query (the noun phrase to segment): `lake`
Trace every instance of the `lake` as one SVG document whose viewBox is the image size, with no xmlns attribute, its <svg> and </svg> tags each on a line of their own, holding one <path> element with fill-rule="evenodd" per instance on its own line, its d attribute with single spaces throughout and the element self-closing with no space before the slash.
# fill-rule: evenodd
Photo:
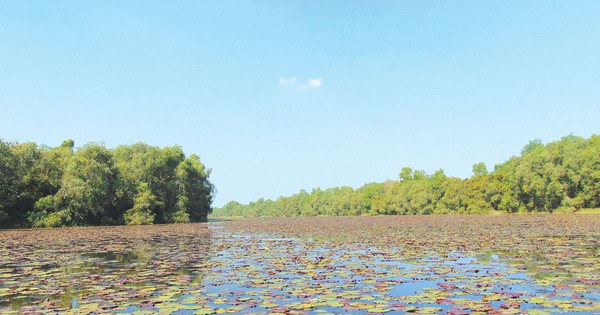
<svg viewBox="0 0 600 315">
<path fill-rule="evenodd" d="M 600 215 L 595 214 L 545 215 L 470 215 L 350 217 L 259 218 L 214 221 L 207 224 L 190 224 L 120 227 L 98 227 L 0 231 L 0 312 L 8 314 L 35 313 L 207 314 L 228 313 L 257 314 L 376 314 L 380 313 L 457 314 L 591 314 L 600 312 Z"/>
</svg>

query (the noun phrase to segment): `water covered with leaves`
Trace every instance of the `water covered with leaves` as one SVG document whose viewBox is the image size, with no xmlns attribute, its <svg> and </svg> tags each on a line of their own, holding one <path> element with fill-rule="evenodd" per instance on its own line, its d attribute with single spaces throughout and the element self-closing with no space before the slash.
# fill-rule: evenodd
<svg viewBox="0 0 600 315">
<path fill-rule="evenodd" d="M 0 313 L 91 313 L 116 312 L 128 305 L 140 307 L 150 299 L 178 296 L 189 287 L 201 282 L 205 271 L 209 269 L 211 252 L 210 232 L 205 224 L 183 224 L 130 227 L 102 227 L 1 231 L 2 244 L 0 248 Z"/>
<path fill-rule="evenodd" d="M 134 227 L 86 228 L 2 232 L 0 271 L 0 313 L 63 313 L 202 314 L 225 313 L 266 314 L 371 314 L 376 313 L 467 314 L 471 313 L 490 314 L 587 314 L 600 313 L 600 215 L 576 215 L 359 217 L 338 217 L 250 219 L 198 224 Z"/>
</svg>

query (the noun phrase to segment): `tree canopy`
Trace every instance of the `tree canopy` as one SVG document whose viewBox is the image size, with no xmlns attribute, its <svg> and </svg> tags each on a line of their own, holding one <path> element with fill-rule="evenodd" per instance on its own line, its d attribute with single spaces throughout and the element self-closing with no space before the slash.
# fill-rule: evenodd
<svg viewBox="0 0 600 315">
<path fill-rule="evenodd" d="M 179 146 L 160 148 L 141 143 L 109 149 L 100 144 L 91 143 L 75 150 L 73 140 L 66 140 L 60 147 L 50 148 L 32 143 L 13 143 L 0 140 L 0 227 L 45 227 L 96 225 L 141 224 L 206 221 L 211 209 L 214 187 L 208 179 L 211 171 L 204 166 L 197 155 L 186 156 Z"/>
<path fill-rule="evenodd" d="M 484 162 L 473 164 L 473 176 L 467 179 L 446 176 L 442 169 L 430 174 L 404 166 L 399 173 L 399 179 L 378 183 L 370 183 L 356 189 L 348 187 L 331 188 L 326 190 L 316 189 L 309 193 L 303 191 L 288 197 L 281 197 L 276 200 L 259 200 L 245 204 L 233 201 L 215 210 L 213 214 L 219 216 L 258 216 L 373 215 L 471 213 L 486 213 L 497 211 L 509 213 L 522 212 L 573 212 L 585 208 L 600 208 L 600 136 L 594 135 L 587 139 L 571 135 L 545 145 L 539 140 L 533 140 L 522 149 L 520 156 L 512 157 L 504 163 L 496 165 L 493 172 L 489 172 Z"/>
</svg>

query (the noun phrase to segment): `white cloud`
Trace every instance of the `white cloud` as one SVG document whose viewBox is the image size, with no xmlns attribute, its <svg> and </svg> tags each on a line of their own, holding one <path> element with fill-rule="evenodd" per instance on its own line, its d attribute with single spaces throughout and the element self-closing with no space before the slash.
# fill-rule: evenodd
<svg viewBox="0 0 600 315">
<path fill-rule="evenodd" d="M 307 83 L 306 88 L 320 88 L 322 85 L 322 78 L 317 78 L 319 79 L 309 79 L 308 81 L 308 85 Z"/>
<path fill-rule="evenodd" d="M 309 89 L 320 88 L 322 85 L 322 78 L 315 79 L 311 78 L 308 79 L 307 83 L 302 83 L 297 81 L 296 77 L 281 77 L 279 80 L 279 85 L 286 88 L 293 88 L 301 90 L 305 90 Z"/>
<path fill-rule="evenodd" d="M 283 86 L 284 87 L 293 87 L 297 86 L 297 79 L 294 77 L 285 78 L 287 77 L 281 77 L 279 80 L 279 85 Z"/>
</svg>

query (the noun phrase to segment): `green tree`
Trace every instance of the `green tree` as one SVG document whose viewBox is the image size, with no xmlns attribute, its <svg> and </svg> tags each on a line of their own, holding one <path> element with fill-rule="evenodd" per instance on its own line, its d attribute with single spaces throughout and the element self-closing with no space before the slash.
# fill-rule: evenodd
<svg viewBox="0 0 600 315">
<path fill-rule="evenodd" d="M 12 150 L 12 144 L 4 141 L 0 140 L 0 227 L 10 227 L 14 221 L 14 207 L 17 199 L 18 189 L 17 184 L 19 180 L 17 169 L 17 162 Z"/>
<path fill-rule="evenodd" d="M 115 224 L 120 218 L 112 211 L 115 198 L 115 186 L 117 175 L 117 170 L 113 164 L 112 153 L 103 146 L 96 144 L 88 144 L 76 152 L 70 159 L 61 183 L 61 187 L 55 196 L 55 200 L 58 210 L 57 214 L 53 215 L 48 225 L 56 225 L 59 220 L 62 225 Z"/>
<path fill-rule="evenodd" d="M 412 168 L 408 167 L 403 167 L 401 170 L 400 174 L 399 172 L 399 177 L 400 181 L 405 181 L 414 179 L 413 178 L 413 172 Z"/>
<path fill-rule="evenodd" d="M 447 177 L 441 169 L 430 176 L 424 172 L 407 167 L 402 168 L 398 181 L 388 181 L 384 183 L 369 183 L 355 190 L 351 188 L 315 189 L 309 194 L 304 191 L 289 197 L 280 197 L 269 205 L 268 211 L 264 210 L 264 200 L 246 205 L 236 204 L 236 212 L 245 215 L 265 215 L 265 214 L 293 216 L 300 215 L 341 215 L 396 214 L 459 213 L 485 213 L 496 210 L 508 212 L 542 211 L 551 212 L 556 210 L 575 211 L 585 207 L 589 208 L 600 207 L 600 136 L 593 135 L 589 140 L 571 135 L 546 145 L 535 139 L 523 148 L 520 156 L 513 156 L 505 162 L 495 166 L 494 171 L 490 173 L 484 163 L 473 164 L 473 177 L 466 179 Z"/>
<path fill-rule="evenodd" d="M 7 173 L 11 181 L 11 185 L 13 188 L 13 193 L 8 200 L 11 204 L 8 208 L 8 226 L 13 227 L 23 227 L 28 225 L 27 219 L 32 211 L 37 200 L 47 194 L 51 194 L 57 191 L 48 178 L 48 171 L 45 163 L 46 159 L 47 149 L 29 141 L 28 143 L 12 144 L 10 147 L 12 159 L 12 172 Z"/>
<path fill-rule="evenodd" d="M 488 172 L 487 168 L 483 162 L 479 162 L 481 163 L 474 164 L 472 170 L 473 174 L 476 175 L 488 175 Z"/>
<path fill-rule="evenodd" d="M 189 219 L 193 222 L 203 222 L 207 221 L 207 216 L 211 211 L 212 195 L 215 187 L 207 180 L 211 170 L 205 168 L 197 155 L 192 155 L 179 163 L 176 170 L 176 174 L 179 192 L 178 203 L 178 211 L 183 211 L 189 215 Z"/>
<path fill-rule="evenodd" d="M 124 214 L 124 220 L 126 224 L 131 225 L 142 225 L 153 224 L 155 217 L 151 210 L 155 204 L 155 196 L 151 192 L 147 184 L 141 182 L 138 188 L 138 192 L 134 199 L 134 203 L 133 208 L 127 210 Z"/>
<path fill-rule="evenodd" d="M 535 140 L 531 140 L 523 149 L 522 148 L 521 155 L 524 155 L 528 154 L 532 152 L 538 148 L 540 148 L 544 146 L 540 139 L 533 139 Z"/>
</svg>

